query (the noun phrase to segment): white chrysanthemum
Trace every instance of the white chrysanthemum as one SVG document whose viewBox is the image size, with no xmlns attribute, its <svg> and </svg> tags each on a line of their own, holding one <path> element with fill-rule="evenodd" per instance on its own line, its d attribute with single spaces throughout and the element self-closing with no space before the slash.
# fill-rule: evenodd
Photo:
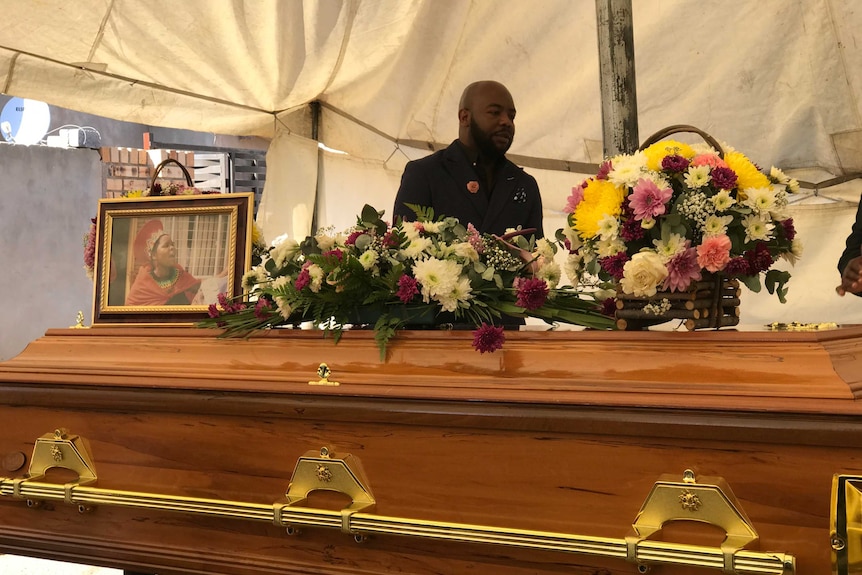
<svg viewBox="0 0 862 575">
<path fill-rule="evenodd" d="M 556 252 L 554 244 L 546 238 L 542 238 L 537 240 L 535 248 L 533 255 L 535 257 L 545 257 L 550 259 L 553 258 Z"/>
<path fill-rule="evenodd" d="M 704 236 L 713 236 L 726 234 L 728 225 L 733 222 L 733 216 L 730 215 L 724 216 L 711 215 L 706 218 L 703 228 L 703 232 Z"/>
<path fill-rule="evenodd" d="M 800 188 L 799 182 L 795 178 L 791 178 L 786 185 L 786 190 L 790 193 L 797 193 Z"/>
<path fill-rule="evenodd" d="M 731 195 L 729 190 L 721 190 L 712 197 L 711 200 L 717 211 L 725 211 L 735 204 L 736 200 Z"/>
<path fill-rule="evenodd" d="M 462 268 L 457 262 L 450 260 L 442 260 L 435 258 L 428 258 L 416 262 L 413 268 L 414 277 L 422 287 L 423 300 L 428 303 L 432 297 L 450 293 L 459 279 Z"/>
<path fill-rule="evenodd" d="M 290 239 L 285 236 L 282 236 L 279 242 L 275 244 L 270 254 L 276 265 L 279 268 L 283 267 L 287 262 L 294 261 L 300 254 L 300 247 L 296 240 Z"/>
<path fill-rule="evenodd" d="M 619 220 L 614 216 L 610 215 L 606 215 L 598 221 L 598 236 L 603 240 L 609 240 L 618 237 L 619 229 Z"/>
<path fill-rule="evenodd" d="M 475 262 L 479 260 L 479 255 L 474 246 L 468 242 L 459 242 L 453 245 L 453 252 L 457 258 L 458 257 L 470 262 Z"/>
<path fill-rule="evenodd" d="M 762 187 L 760 188 L 749 188 L 746 192 L 747 198 L 741 203 L 750 208 L 755 212 L 759 214 L 767 213 L 776 206 L 776 197 L 775 190 L 770 187 Z"/>
<path fill-rule="evenodd" d="M 377 270 L 376 265 L 379 260 L 379 255 L 374 249 L 369 249 L 362 253 L 359 258 L 360 263 L 365 270 Z M 375 275 L 379 275 L 379 272 L 372 274 Z"/>
<path fill-rule="evenodd" d="M 644 179 L 653 182 L 660 190 L 663 189 L 671 188 L 670 182 L 665 176 L 662 172 L 647 171 L 641 175 L 641 179 Z"/>
<path fill-rule="evenodd" d="M 255 267 L 244 274 L 241 281 L 242 288 L 247 291 L 250 291 L 258 285 L 267 281 L 265 271 L 258 267 Z M 263 279 L 261 281 L 261 272 L 263 271 Z"/>
<path fill-rule="evenodd" d="M 437 234 L 443 229 L 443 222 L 438 222 L 426 221 L 422 223 L 422 227 L 426 233 Z"/>
<path fill-rule="evenodd" d="M 698 142 L 690 145 L 690 146 L 696 156 L 699 155 L 709 154 L 710 155 L 716 155 L 717 152 L 712 146 L 705 142 Z"/>
<path fill-rule="evenodd" d="M 774 228 L 773 224 L 765 220 L 756 214 L 751 214 L 743 218 L 742 224 L 745 230 L 745 243 L 758 240 L 768 241 Z"/>
<path fill-rule="evenodd" d="M 780 169 L 774 166 L 772 166 L 770 170 L 770 177 L 776 182 L 785 185 L 789 182 L 790 178 Z"/>
<path fill-rule="evenodd" d="M 324 276 L 324 272 L 322 268 L 316 264 L 312 264 L 307 268 L 310 278 L 309 288 L 313 293 L 318 293 L 322 286 Z"/>
<path fill-rule="evenodd" d="M 409 222 L 404 222 L 402 228 L 405 235 L 408 240 L 412 240 L 418 237 L 422 228 L 422 224 L 418 222 L 411 221 Z"/>
<path fill-rule="evenodd" d="M 535 274 L 536 278 L 545 280 L 546 283 L 551 290 L 556 289 L 561 279 L 561 267 L 553 259 L 547 258 L 543 258 L 539 260 L 539 267 Z"/>
<path fill-rule="evenodd" d="M 563 263 L 563 270 L 570 282 L 574 285 L 580 282 L 583 271 L 583 263 L 581 254 L 577 253 L 570 253 Z"/>
<path fill-rule="evenodd" d="M 686 238 L 683 236 L 675 233 L 671 233 L 666 241 L 659 239 L 652 241 L 656 248 L 656 254 L 665 262 L 669 260 L 685 249 Z"/>
<path fill-rule="evenodd" d="M 417 236 L 411 240 L 407 247 L 400 251 L 405 257 L 413 259 L 420 259 L 426 255 L 432 247 L 433 243 L 430 239 Z"/>
<path fill-rule="evenodd" d="M 292 312 L 292 309 L 286 297 L 278 295 L 274 297 L 274 299 L 277 309 L 279 313 L 285 320 L 289 319 Z"/>
<path fill-rule="evenodd" d="M 792 265 L 794 265 L 802 255 L 804 248 L 802 242 L 798 238 L 794 238 L 791 243 L 790 250 L 791 251 L 781 254 L 781 258 L 782 257 Z"/>
<path fill-rule="evenodd" d="M 596 243 L 596 253 L 600 258 L 609 257 L 626 250 L 626 244 L 618 237 L 617 237 L 606 240 L 601 240 Z"/>
<path fill-rule="evenodd" d="M 641 177 L 647 172 L 646 165 L 647 161 L 646 156 L 642 151 L 638 151 L 630 155 L 623 155 L 617 156 L 611 159 L 613 169 L 608 173 L 608 180 L 613 183 L 619 186 L 634 186 Z"/>
<path fill-rule="evenodd" d="M 701 166 L 691 166 L 687 169 L 684 180 L 687 187 L 695 190 L 705 186 L 709 183 L 710 177 L 710 168 L 706 164 Z"/>
<path fill-rule="evenodd" d="M 442 310 L 450 312 L 454 312 L 458 308 L 460 304 L 466 304 L 461 307 L 467 307 L 466 302 L 473 298 L 471 285 L 468 277 L 462 276 L 457 281 L 450 292 L 446 294 L 442 294 L 438 295 L 437 299 L 441 305 Z"/>
<path fill-rule="evenodd" d="M 653 252 L 643 251 L 634 255 L 631 260 L 625 263 L 623 270 L 623 277 L 620 282 L 621 287 L 624 293 L 638 296 L 651 297 L 657 293 L 657 286 L 663 283 L 668 274 L 667 268 L 661 256 Z"/>
</svg>

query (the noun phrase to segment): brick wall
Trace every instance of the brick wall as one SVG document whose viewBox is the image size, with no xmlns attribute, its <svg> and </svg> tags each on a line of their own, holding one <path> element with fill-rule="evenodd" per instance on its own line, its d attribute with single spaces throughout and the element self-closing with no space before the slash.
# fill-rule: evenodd
<svg viewBox="0 0 862 575">
<path fill-rule="evenodd" d="M 177 161 L 187 168 L 193 180 L 194 178 L 194 152 L 188 152 L 158 149 L 153 150 L 102 147 L 100 151 L 103 173 L 102 197 L 109 198 L 121 197 L 123 193 L 133 190 L 144 190 L 149 188 L 155 168 L 164 160 L 170 158 Z M 186 180 L 181 168 L 172 162 L 161 169 L 157 181 L 164 185 L 170 183 L 187 184 Z"/>
</svg>

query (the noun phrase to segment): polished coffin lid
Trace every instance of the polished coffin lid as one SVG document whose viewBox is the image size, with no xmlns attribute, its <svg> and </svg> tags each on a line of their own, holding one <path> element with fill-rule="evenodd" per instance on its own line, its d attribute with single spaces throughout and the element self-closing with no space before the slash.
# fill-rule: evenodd
<svg viewBox="0 0 862 575">
<path fill-rule="evenodd" d="M 246 338 L 217 338 L 219 331 L 182 327 L 104 327 L 85 329 L 52 329 L 11 360 L 0 363 L 0 381 L 122 387 L 236 391 L 366 397 L 584 405 L 837 414 L 862 413 L 857 399 L 862 391 L 862 326 L 822 331 L 790 332 L 729 330 L 688 332 L 525 331 L 508 333 L 503 349 L 482 355 L 473 349 L 470 331 L 403 331 L 392 340 L 383 362 L 371 331 L 346 331 L 338 344 L 318 330 L 271 330 Z M 318 370 L 324 362 L 332 372 L 328 378 L 338 386 L 309 385 L 319 379 Z"/>
</svg>

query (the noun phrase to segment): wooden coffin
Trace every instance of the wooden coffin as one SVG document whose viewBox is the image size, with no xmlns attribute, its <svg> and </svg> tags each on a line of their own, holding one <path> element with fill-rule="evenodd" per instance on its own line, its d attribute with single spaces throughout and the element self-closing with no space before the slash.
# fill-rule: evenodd
<svg viewBox="0 0 862 575">
<path fill-rule="evenodd" d="M 213 332 L 184 327 L 104 327 L 50 331 L 0 368 L 0 552 L 67 560 L 162 574 L 501 574 L 557 573 L 603 575 L 645 572 L 654 566 L 657 573 L 740 572 L 734 562 L 748 553 L 778 557 L 778 573 L 826 574 L 832 572 L 831 491 L 835 474 L 862 474 L 862 406 L 858 400 L 862 378 L 862 327 L 818 332 L 523 332 L 509 334 L 504 349 L 489 355 L 473 351 L 470 332 L 419 331 L 399 333 L 382 363 L 371 332 L 348 331 L 337 345 L 317 331 L 277 330 L 247 339 L 217 339 Z M 643 561 L 648 542 L 684 550 L 719 549 L 730 531 L 698 521 L 671 521 L 645 541 L 632 525 L 658 481 L 682 481 L 686 469 L 696 476 L 723 479 L 757 536 L 727 563 L 705 563 L 703 568 L 667 560 Z M 323 449 L 359 463 L 351 469 L 373 497 L 374 506 L 357 505 L 352 495 L 313 490 L 297 507 L 328 515 L 329 525 L 293 523 L 283 505 L 298 461 Z M 53 439 L 77 438 L 90 454 L 95 481 L 84 485 L 60 462 L 42 478 L 26 478 L 36 443 L 62 428 Z M 31 481 L 57 486 L 50 497 Z M 323 362 L 331 369 L 323 381 L 318 371 Z M 98 493 L 115 498 L 94 503 Z"/>
</svg>

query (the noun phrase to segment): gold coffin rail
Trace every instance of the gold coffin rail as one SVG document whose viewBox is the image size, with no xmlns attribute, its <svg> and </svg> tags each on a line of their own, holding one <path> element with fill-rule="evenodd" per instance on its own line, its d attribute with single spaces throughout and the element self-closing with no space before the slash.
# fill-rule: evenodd
<svg viewBox="0 0 862 575">
<path fill-rule="evenodd" d="M 717 569 L 726 573 L 790 575 L 795 573 L 795 558 L 788 554 L 710 547 L 649 540 L 640 534 L 640 528 L 652 532 L 658 531 L 665 520 L 648 498 L 634 524 L 634 534 L 624 539 L 618 539 L 383 516 L 361 512 L 375 504 L 358 460 L 349 456 L 333 459 L 325 447 L 317 457 L 314 450 L 299 458 L 284 501 L 266 504 L 115 490 L 83 485 L 81 481 L 65 484 L 48 483 L 37 480 L 49 466 L 62 467 L 81 472 L 81 480 L 91 482 L 97 479 L 83 439 L 58 430 L 37 440 L 28 478 L 15 479 L 0 477 L 0 495 L 25 500 L 29 506 L 38 507 L 42 501 L 58 501 L 78 506 L 78 512 L 85 513 L 100 505 L 185 513 L 214 517 L 267 522 L 286 528 L 288 533 L 295 533 L 298 527 L 315 527 L 337 529 L 352 535 L 358 543 L 371 534 L 397 535 L 449 541 L 487 544 L 624 559 L 637 564 L 640 572 L 647 573 L 651 564 L 668 564 Z M 310 492 L 317 489 L 338 491 L 351 497 L 354 503 L 342 510 L 329 510 L 298 506 Z M 684 494 L 689 498 L 709 495 L 713 486 L 701 486 L 694 482 L 693 474 L 687 473 Z M 658 481 L 653 492 L 674 487 L 671 483 Z M 748 527 L 749 541 L 757 540 L 756 534 Z M 44 462 L 49 453 L 54 465 Z M 737 536 L 729 531 L 727 542 Z"/>
</svg>

